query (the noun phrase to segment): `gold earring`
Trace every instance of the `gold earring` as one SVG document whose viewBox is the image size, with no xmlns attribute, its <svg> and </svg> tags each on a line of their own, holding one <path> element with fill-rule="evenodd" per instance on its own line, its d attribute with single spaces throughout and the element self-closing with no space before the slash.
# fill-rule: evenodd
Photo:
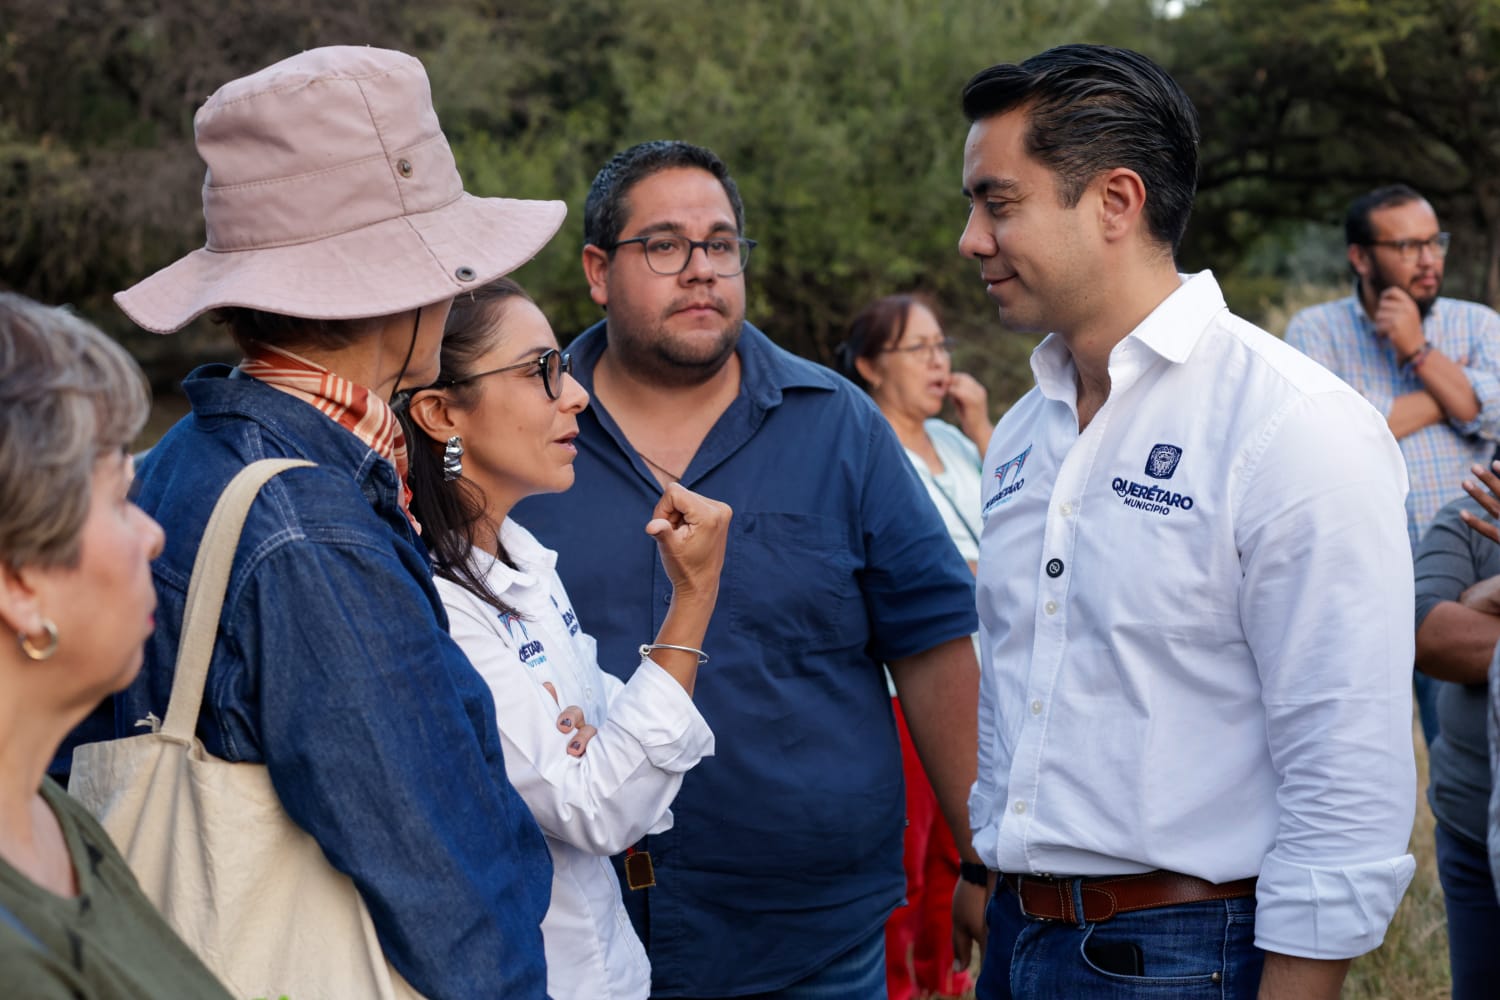
<svg viewBox="0 0 1500 1000">
<path fill-rule="evenodd" d="M 46 646 L 38 647 L 33 641 L 31 637 L 24 632 L 18 633 L 18 645 L 22 652 L 30 659 L 34 661 L 43 661 L 49 659 L 57 650 L 59 643 L 58 631 L 54 623 L 43 617 L 40 621 L 41 628 L 46 637 Z"/>
</svg>

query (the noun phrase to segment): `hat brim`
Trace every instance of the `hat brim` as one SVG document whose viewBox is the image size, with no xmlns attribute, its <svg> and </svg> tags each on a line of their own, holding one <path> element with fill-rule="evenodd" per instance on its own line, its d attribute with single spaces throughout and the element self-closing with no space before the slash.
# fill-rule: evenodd
<svg viewBox="0 0 1500 1000">
<path fill-rule="evenodd" d="M 307 319 L 356 319 L 392 315 L 456 297 L 512 271 L 534 257 L 559 229 L 567 211 L 564 202 L 475 197 L 466 193 L 443 207 L 426 213 L 408 215 L 314 241 L 284 246 L 224 252 L 201 248 L 113 297 L 119 306 L 143 329 L 171 334 L 212 309 L 236 306 Z"/>
</svg>

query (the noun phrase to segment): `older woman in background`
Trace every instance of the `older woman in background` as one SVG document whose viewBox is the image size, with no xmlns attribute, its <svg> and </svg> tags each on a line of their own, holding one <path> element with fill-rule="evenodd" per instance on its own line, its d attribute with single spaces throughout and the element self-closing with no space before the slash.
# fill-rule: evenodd
<svg viewBox="0 0 1500 1000">
<path fill-rule="evenodd" d="M 126 447 L 144 423 L 150 403 L 141 372 L 121 347 L 72 314 L 0 293 L 0 620 L 13 638 L 0 643 L 0 975 L 6 997 L 47 998 L 228 997 L 222 987 L 154 910 L 105 832 L 44 773 L 62 740 L 104 697 L 128 685 L 139 671 L 156 604 L 149 562 L 163 550 L 163 530 L 129 498 L 133 469 Z"/>
<path fill-rule="evenodd" d="M 851 323 L 846 341 L 838 347 L 839 370 L 867 391 L 892 426 L 945 523 L 956 548 L 973 570 L 977 566 L 980 525 L 981 459 L 991 431 L 986 390 L 974 377 L 951 370 L 950 346 L 932 306 L 911 295 L 892 295 L 872 302 Z M 953 972 L 951 902 L 960 864 L 956 848 L 916 754 L 893 688 L 893 707 L 902 744 L 908 823 L 903 842 L 908 904 L 892 913 L 886 928 L 888 990 L 891 1000 L 963 994 L 969 987 L 967 972 Z M 936 418 L 947 401 L 953 402 L 960 428 Z"/>
</svg>

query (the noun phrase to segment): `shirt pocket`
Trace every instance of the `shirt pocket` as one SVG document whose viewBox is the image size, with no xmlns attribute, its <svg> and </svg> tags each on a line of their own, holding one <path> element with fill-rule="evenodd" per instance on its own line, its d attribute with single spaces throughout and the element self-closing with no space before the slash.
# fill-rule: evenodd
<svg viewBox="0 0 1500 1000">
<path fill-rule="evenodd" d="M 848 535 L 849 527 L 842 521 L 819 515 L 775 512 L 743 513 L 735 512 L 726 558 L 727 606 L 731 631 L 761 645 L 792 653 L 863 646 L 868 641 L 868 624 Z"/>
</svg>

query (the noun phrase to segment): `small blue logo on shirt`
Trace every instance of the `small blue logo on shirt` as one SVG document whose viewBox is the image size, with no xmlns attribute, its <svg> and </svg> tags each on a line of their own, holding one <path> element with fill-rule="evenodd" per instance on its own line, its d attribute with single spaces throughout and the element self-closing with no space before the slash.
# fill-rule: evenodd
<svg viewBox="0 0 1500 1000">
<path fill-rule="evenodd" d="M 579 627 L 575 614 L 571 608 L 564 609 L 558 603 L 555 596 L 549 597 L 554 607 L 559 613 L 564 624 L 567 628 L 570 636 L 579 634 Z"/>
<path fill-rule="evenodd" d="M 1152 478 L 1164 480 L 1172 477 L 1182 453 L 1182 449 L 1174 445 L 1162 443 L 1158 443 L 1150 451 L 1145 468 L 1145 474 Z"/>
<path fill-rule="evenodd" d="M 500 619 L 505 628 L 507 637 L 514 641 L 515 637 L 514 630 L 519 628 L 523 642 L 517 649 L 518 659 L 524 664 L 533 669 L 547 662 L 542 641 L 530 640 L 529 633 L 522 618 L 514 614 L 501 614 Z"/>
<path fill-rule="evenodd" d="M 1025 480 L 1020 474 L 1033 446 L 1029 444 L 1024 451 L 996 468 L 994 475 L 998 482 L 998 492 L 985 503 L 982 513 L 988 514 L 991 509 L 1012 497 L 1024 487 Z"/>
</svg>

